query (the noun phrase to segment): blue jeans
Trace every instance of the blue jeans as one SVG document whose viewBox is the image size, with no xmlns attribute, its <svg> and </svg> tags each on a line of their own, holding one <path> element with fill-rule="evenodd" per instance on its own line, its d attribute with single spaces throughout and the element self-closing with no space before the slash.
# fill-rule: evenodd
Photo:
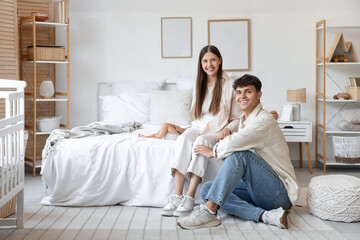
<svg viewBox="0 0 360 240">
<path fill-rule="evenodd" d="M 222 211 L 239 217 L 243 219 L 250 220 L 258 222 L 261 214 L 264 210 L 269 210 L 281 207 L 285 209 L 291 207 L 291 202 L 288 196 L 287 191 L 283 183 L 270 165 L 257 155 L 250 151 L 240 151 L 233 153 L 226 158 L 222 167 L 213 182 L 208 182 L 204 184 L 201 190 L 201 196 L 204 201 L 211 201 L 219 205 Z"/>
</svg>

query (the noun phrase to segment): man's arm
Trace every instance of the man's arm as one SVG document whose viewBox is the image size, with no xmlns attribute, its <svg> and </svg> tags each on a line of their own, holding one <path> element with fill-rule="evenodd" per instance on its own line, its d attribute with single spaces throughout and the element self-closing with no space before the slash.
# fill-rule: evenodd
<svg viewBox="0 0 360 240">
<path fill-rule="evenodd" d="M 255 121 L 243 128 L 229 136 L 215 145 L 213 149 L 213 156 L 217 159 L 224 159 L 232 153 L 238 151 L 243 151 L 251 149 L 259 149 L 263 147 L 262 137 L 265 131 L 267 124 L 261 121 L 257 122 Z"/>
</svg>

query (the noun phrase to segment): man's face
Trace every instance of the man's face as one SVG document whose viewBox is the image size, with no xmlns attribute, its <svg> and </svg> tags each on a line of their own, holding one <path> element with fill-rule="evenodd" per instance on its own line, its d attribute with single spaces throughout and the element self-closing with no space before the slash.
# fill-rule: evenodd
<svg viewBox="0 0 360 240">
<path fill-rule="evenodd" d="M 255 86 L 251 85 L 249 86 L 237 87 L 236 90 L 236 100 L 241 110 L 243 110 L 245 114 L 249 115 L 260 102 L 260 97 L 261 99 L 262 92 L 256 92 Z"/>
</svg>

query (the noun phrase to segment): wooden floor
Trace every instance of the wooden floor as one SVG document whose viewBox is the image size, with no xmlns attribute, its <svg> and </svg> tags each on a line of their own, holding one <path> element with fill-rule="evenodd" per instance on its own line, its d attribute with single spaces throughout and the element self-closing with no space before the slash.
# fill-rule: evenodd
<svg viewBox="0 0 360 240">
<path fill-rule="evenodd" d="M 221 213 L 219 216 L 223 224 L 218 227 L 195 230 L 186 230 L 179 228 L 176 224 L 176 218 L 172 217 L 162 217 L 160 213 L 161 208 L 131 207 L 118 206 L 100 207 L 87 207 L 83 208 L 73 207 L 69 208 L 65 207 L 39 206 L 25 207 L 25 225 L 23 230 L 9 229 L 0 231 L 0 239 L 19 239 L 34 240 L 42 239 L 46 240 L 57 239 L 69 240 L 72 239 L 137 239 L 198 239 L 217 239 L 221 240 L 230 239 L 297 239 L 302 240 L 306 239 L 327 240 L 332 239 L 337 240 L 346 239 L 343 235 L 323 222 L 318 218 L 313 216 L 308 213 L 307 207 L 301 207 L 297 206 L 288 213 L 289 226 L 288 230 L 281 229 L 261 223 L 246 221 Z"/>
</svg>

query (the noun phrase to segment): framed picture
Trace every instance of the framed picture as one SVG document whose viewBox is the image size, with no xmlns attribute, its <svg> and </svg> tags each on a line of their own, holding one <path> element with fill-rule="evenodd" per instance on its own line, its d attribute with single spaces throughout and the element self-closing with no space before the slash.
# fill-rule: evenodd
<svg viewBox="0 0 360 240">
<path fill-rule="evenodd" d="M 250 70 L 250 40 L 249 23 L 249 19 L 229 19 L 227 20 L 208 20 L 208 43 L 217 47 L 220 51 L 223 58 L 223 69 L 227 71 L 246 71 Z"/>
<path fill-rule="evenodd" d="M 292 121 L 293 111 L 293 105 L 289 104 L 284 104 L 282 107 L 280 118 L 279 120 L 282 121 Z"/>
<path fill-rule="evenodd" d="M 162 17 L 161 20 L 161 54 L 162 58 L 192 58 L 192 17 Z"/>
</svg>

